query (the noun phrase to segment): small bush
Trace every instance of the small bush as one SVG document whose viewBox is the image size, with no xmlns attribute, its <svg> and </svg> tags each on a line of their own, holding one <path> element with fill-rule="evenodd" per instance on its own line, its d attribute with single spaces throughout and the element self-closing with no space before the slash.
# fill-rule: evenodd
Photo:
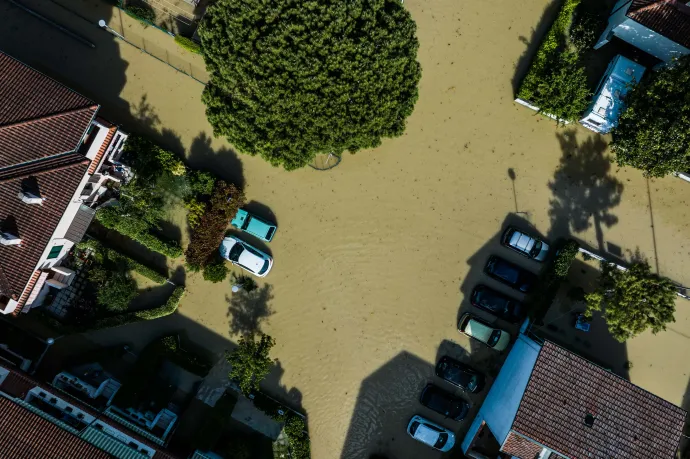
<svg viewBox="0 0 690 459">
<path fill-rule="evenodd" d="M 138 19 L 143 19 L 149 22 L 153 23 L 156 17 L 155 13 L 151 8 L 147 8 L 142 6 L 138 6 L 125 4 L 124 8 L 126 12 Z"/>
<path fill-rule="evenodd" d="M 567 277 L 571 265 L 579 250 L 579 244 L 573 240 L 568 240 L 563 244 L 554 261 L 553 267 L 553 271 L 556 276 L 562 279 Z"/>
<path fill-rule="evenodd" d="M 577 50 L 581 53 L 592 48 L 596 42 L 600 31 L 601 20 L 598 16 L 584 12 L 577 15 L 571 26 L 569 36 L 570 41 Z"/>
<path fill-rule="evenodd" d="M 204 213 L 205 213 L 206 207 L 205 203 L 197 201 L 195 198 L 192 198 L 185 203 L 185 207 L 188 211 L 187 217 L 189 226 L 193 229 L 198 226 Z"/>
<path fill-rule="evenodd" d="M 109 273 L 108 278 L 98 286 L 97 303 L 109 310 L 115 312 L 123 311 L 127 309 L 130 303 L 138 294 L 136 281 L 122 273 Z"/>
<path fill-rule="evenodd" d="M 310 458 L 310 441 L 308 436 L 305 431 L 305 425 L 303 420 L 299 416 L 291 415 L 287 420 L 284 427 L 284 431 L 289 441 L 291 452 L 291 457 L 294 459 L 306 459 Z"/>
<path fill-rule="evenodd" d="M 188 180 L 191 191 L 196 195 L 206 195 L 210 196 L 213 192 L 213 189 L 215 185 L 216 179 L 212 174 L 202 171 L 191 171 L 188 175 Z"/>
<path fill-rule="evenodd" d="M 242 275 L 237 275 L 236 273 L 232 273 L 231 279 L 231 283 L 238 286 L 247 292 L 250 292 L 258 288 L 257 284 L 253 278 L 249 276 L 241 274 Z"/>
<path fill-rule="evenodd" d="M 190 39 L 177 34 L 175 37 L 175 42 L 181 47 L 186 50 L 197 54 L 201 54 L 201 46 L 197 43 Z"/>
<path fill-rule="evenodd" d="M 182 248 L 177 243 L 172 241 L 168 242 L 161 239 L 149 232 L 150 225 L 132 215 L 122 216 L 115 207 L 107 207 L 99 210 L 96 214 L 97 220 L 105 227 L 116 231 L 138 242 L 149 249 L 163 254 L 171 258 L 176 258 L 183 254 Z"/>
<path fill-rule="evenodd" d="M 222 282 L 227 277 L 228 273 L 228 268 L 222 260 L 218 260 L 214 262 L 207 264 L 203 269 L 203 278 L 214 283 Z"/>
<path fill-rule="evenodd" d="M 184 163 L 173 153 L 167 150 L 161 149 L 163 148 L 158 148 L 157 156 L 159 164 L 163 171 L 165 171 L 175 176 L 181 176 L 186 175 L 187 169 Z"/>
</svg>

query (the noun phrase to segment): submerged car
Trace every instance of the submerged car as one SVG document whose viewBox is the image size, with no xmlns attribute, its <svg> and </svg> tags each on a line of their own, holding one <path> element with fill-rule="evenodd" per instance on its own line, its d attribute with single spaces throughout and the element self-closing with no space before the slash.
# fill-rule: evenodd
<svg viewBox="0 0 690 459">
<path fill-rule="evenodd" d="M 447 452 L 455 445 L 455 436 L 453 432 L 418 415 L 414 415 L 409 421 L 407 429 L 409 435 L 416 440 L 442 452 Z"/>
<path fill-rule="evenodd" d="M 511 337 L 506 331 L 492 327 L 491 325 L 478 318 L 473 316 L 469 313 L 465 313 L 458 323 L 458 331 L 480 342 L 497 351 L 502 351 L 506 349 L 510 343 Z"/>
<path fill-rule="evenodd" d="M 277 229 L 277 226 L 262 219 L 242 209 L 239 209 L 236 215 L 231 221 L 231 225 L 256 237 L 262 240 L 269 242 L 271 241 Z"/>
<path fill-rule="evenodd" d="M 506 229 L 501 238 L 501 244 L 528 258 L 541 262 L 545 260 L 549 251 L 549 246 L 536 236 L 532 236 L 512 226 Z"/>
<path fill-rule="evenodd" d="M 468 402 L 445 391 L 432 384 L 428 384 L 423 390 L 420 396 L 420 403 L 428 408 L 456 421 L 460 421 L 464 419 L 469 411 L 470 407 Z"/>
<path fill-rule="evenodd" d="M 468 365 L 447 356 L 443 356 L 438 362 L 435 369 L 435 375 L 441 378 L 457 387 L 472 393 L 477 393 L 481 391 L 485 384 L 485 379 L 484 375 Z"/>
<path fill-rule="evenodd" d="M 233 236 L 228 236 L 223 241 L 219 249 L 221 256 L 232 263 L 259 277 L 265 277 L 271 270 L 273 263 L 273 259 L 268 255 L 245 242 Z"/>
<path fill-rule="evenodd" d="M 502 319 L 512 323 L 517 323 L 523 320 L 526 316 L 526 312 L 522 303 L 484 285 L 478 285 L 474 289 L 470 298 L 470 302 L 474 306 L 487 311 Z"/>
<path fill-rule="evenodd" d="M 536 284 L 538 276 L 506 260 L 494 255 L 492 255 L 487 262 L 484 272 L 491 277 L 503 283 L 524 293 L 531 291 Z"/>
</svg>

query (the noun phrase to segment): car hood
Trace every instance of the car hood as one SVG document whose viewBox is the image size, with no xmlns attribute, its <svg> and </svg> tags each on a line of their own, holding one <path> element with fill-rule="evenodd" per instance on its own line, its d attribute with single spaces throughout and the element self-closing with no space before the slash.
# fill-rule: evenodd
<svg viewBox="0 0 690 459">
<path fill-rule="evenodd" d="M 219 249 L 221 256 L 225 259 L 229 259 L 228 255 L 233 246 L 234 246 L 238 243 L 232 238 L 227 237 L 223 240 Z"/>
<path fill-rule="evenodd" d="M 542 244 L 540 252 L 534 257 L 535 260 L 540 261 L 544 261 L 550 248 L 547 244 L 542 241 Z"/>
<path fill-rule="evenodd" d="M 249 251 L 245 249 L 240 256 L 238 262 L 242 265 L 248 268 L 257 274 L 263 266 L 265 260 L 261 257 L 259 257 Z"/>
<path fill-rule="evenodd" d="M 527 253 L 531 251 L 535 244 L 535 240 L 531 237 L 518 231 L 514 231 L 512 235 L 510 241 L 510 245 L 514 246 Z"/>
</svg>

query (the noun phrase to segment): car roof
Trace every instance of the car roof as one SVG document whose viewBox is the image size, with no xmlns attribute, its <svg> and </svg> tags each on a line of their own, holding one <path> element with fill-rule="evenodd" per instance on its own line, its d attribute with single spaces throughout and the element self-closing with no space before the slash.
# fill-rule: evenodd
<svg viewBox="0 0 690 459">
<path fill-rule="evenodd" d="M 483 323 L 478 321 L 475 317 L 471 317 L 465 329 L 465 333 L 484 342 L 488 342 L 491 334 L 494 330 L 493 328 Z"/>
<path fill-rule="evenodd" d="M 265 238 L 269 230 L 273 226 L 268 224 L 254 216 L 251 216 L 248 227 L 247 227 L 246 231 L 250 233 L 258 235 Z"/>
<path fill-rule="evenodd" d="M 509 243 L 510 245 L 519 249 L 525 252 L 530 252 L 534 246 L 536 242 L 534 238 L 525 233 L 518 230 L 515 230 L 512 234 Z"/>
<path fill-rule="evenodd" d="M 248 268 L 257 274 L 262 267 L 265 261 L 264 258 L 260 257 L 256 255 L 250 251 L 245 249 L 240 256 L 238 262 L 242 265 Z"/>
<path fill-rule="evenodd" d="M 421 422 L 415 433 L 415 438 L 428 445 L 433 446 L 437 442 L 440 432 L 428 427 L 424 422 Z"/>
</svg>

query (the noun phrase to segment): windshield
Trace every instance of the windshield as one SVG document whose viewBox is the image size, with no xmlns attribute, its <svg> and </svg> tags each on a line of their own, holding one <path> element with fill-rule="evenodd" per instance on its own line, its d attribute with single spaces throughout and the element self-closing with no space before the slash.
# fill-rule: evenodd
<svg viewBox="0 0 690 459">
<path fill-rule="evenodd" d="M 269 265 L 269 261 L 267 260 L 265 260 L 263 265 L 258 274 L 264 274 L 268 269 Z"/>
<path fill-rule="evenodd" d="M 420 424 L 420 423 L 416 421 L 412 423 L 409 430 L 410 434 L 414 435 L 416 432 L 416 431 Z"/>
<path fill-rule="evenodd" d="M 487 344 L 491 347 L 495 346 L 497 343 L 501 335 L 501 331 L 499 330 L 493 330 L 488 340 Z"/>
<path fill-rule="evenodd" d="M 542 246 L 542 242 L 540 241 L 536 241 L 533 248 L 530 253 L 533 256 L 535 256 L 539 254 L 541 250 Z"/>
<path fill-rule="evenodd" d="M 437 441 L 434 446 L 434 447 L 438 449 L 442 448 L 446 443 L 448 439 L 448 434 L 444 433 L 440 433 Z"/>
<path fill-rule="evenodd" d="M 473 375 L 467 385 L 467 390 L 472 391 L 473 391 L 476 389 L 478 381 L 478 379 L 476 375 Z"/>
<path fill-rule="evenodd" d="M 250 215 L 249 217 L 248 215 L 244 222 L 241 228 L 243 230 L 247 230 L 248 227 L 251 219 Z"/>
<path fill-rule="evenodd" d="M 228 256 L 228 258 L 232 261 L 233 261 L 237 262 L 244 249 L 241 244 L 237 243 L 230 249 Z"/>
</svg>

